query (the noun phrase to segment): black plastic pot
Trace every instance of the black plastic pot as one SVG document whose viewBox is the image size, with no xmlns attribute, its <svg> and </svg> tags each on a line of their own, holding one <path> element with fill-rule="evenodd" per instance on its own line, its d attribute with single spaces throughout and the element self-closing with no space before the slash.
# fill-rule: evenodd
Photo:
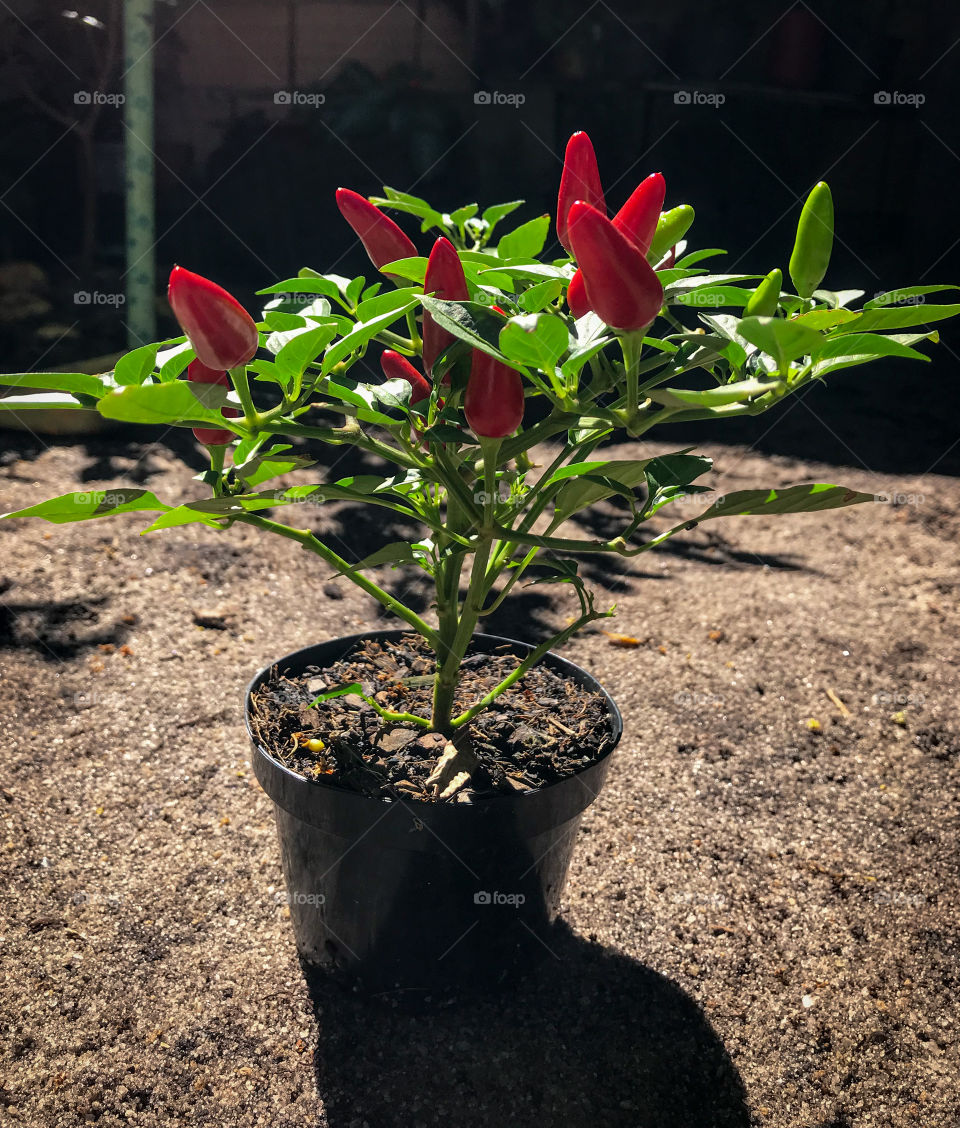
<svg viewBox="0 0 960 1128">
<path fill-rule="evenodd" d="M 552 654 L 543 660 L 551 668 L 606 698 L 612 743 L 603 757 L 581 772 L 537 791 L 478 800 L 472 804 L 383 801 L 305 779 L 282 765 L 258 745 L 250 726 L 250 697 L 276 667 L 295 676 L 311 665 L 323 669 L 351 651 L 362 639 L 396 639 L 406 632 L 392 629 L 345 637 L 296 651 L 259 672 L 248 687 L 246 702 L 247 725 L 253 742 L 253 769 L 263 788 L 274 801 L 288 901 L 300 955 L 308 964 L 325 966 L 346 982 L 365 991 L 410 999 L 470 988 L 483 989 L 516 978 L 549 954 L 551 934 L 582 812 L 597 796 L 605 780 L 612 752 L 622 734 L 622 719 L 613 701 L 585 670 Z M 478 635 L 471 652 L 488 652 L 508 644 L 520 655 L 530 652 L 529 645 L 493 636 Z"/>
</svg>

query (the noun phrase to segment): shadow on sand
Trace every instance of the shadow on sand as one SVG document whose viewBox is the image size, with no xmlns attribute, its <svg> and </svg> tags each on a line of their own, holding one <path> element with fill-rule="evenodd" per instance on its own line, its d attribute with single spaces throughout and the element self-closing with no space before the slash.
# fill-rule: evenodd
<svg viewBox="0 0 960 1128">
<path fill-rule="evenodd" d="M 435 1013 L 405 1013 L 348 993 L 324 975 L 304 969 L 320 1031 L 315 1067 L 317 1085 L 331 1128 L 437 1125 L 551 1128 L 748 1128 L 750 1122 L 740 1075 L 697 1002 L 668 979 L 640 963 L 576 935 L 559 921 L 551 940 L 552 953 L 527 979 L 499 996 L 481 996 Z"/>
</svg>

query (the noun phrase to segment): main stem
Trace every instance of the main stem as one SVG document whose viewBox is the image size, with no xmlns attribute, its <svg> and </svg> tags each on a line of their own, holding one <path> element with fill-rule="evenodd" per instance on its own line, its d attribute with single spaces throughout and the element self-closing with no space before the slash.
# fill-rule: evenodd
<svg viewBox="0 0 960 1128">
<path fill-rule="evenodd" d="M 441 646 L 438 650 L 431 727 L 438 732 L 451 736 L 454 699 L 459 681 L 460 668 L 472 638 L 488 592 L 487 571 L 494 539 L 497 457 L 501 440 L 482 439 L 484 475 L 483 522 L 477 534 L 468 590 L 461 610 L 459 600 L 459 580 L 462 564 L 462 553 L 447 559 L 450 575 L 441 575 L 438 585 L 438 609 Z"/>
</svg>

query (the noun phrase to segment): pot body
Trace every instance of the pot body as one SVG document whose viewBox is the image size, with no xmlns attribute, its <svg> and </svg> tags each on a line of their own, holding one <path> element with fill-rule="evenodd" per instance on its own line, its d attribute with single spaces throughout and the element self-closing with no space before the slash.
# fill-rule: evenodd
<svg viewBox="0 0 960 1128">
<path fill-rule="evenodd" d="M 605 781 L 612 752 L 622 733 L 622 720 L 614 703 L 587 671 L 553 654 L 543 660 L 549 667 L 606 698 L 612 744 L 604 756 L 584 770 L 540 790 L 479 800 L 470 804 L 380 800 L 305 779 L 282 765 L 258 745 L 250 727 L 250 697 L 275 668 L 297 675 L 310 665 L 323 669 L 350 652 L 362 639 L 391 640 L 409 632 L 393 630 L 344 637 L 297 651 L 259 672 L 247 690 L 247 723 L 253 745 L 253 767 L 260 784 L 274 802 L 288 902 L 300 956 L 310 965 L 321 965 L 360 990 L 409 1000 L 454 990 L 481 989 L 514 979 L 550 953 L 550 933 L 564 885 L 582 811 L 595 799 Z M 477 635 L 471 653 L 489 652 L 507 645 L 521 657 L 532 647 L 494 636 Z"/>
</svg>

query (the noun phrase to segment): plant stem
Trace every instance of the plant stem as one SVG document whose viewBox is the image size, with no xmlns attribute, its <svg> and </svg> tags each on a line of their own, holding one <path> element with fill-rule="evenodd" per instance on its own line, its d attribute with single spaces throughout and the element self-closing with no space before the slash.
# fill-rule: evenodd
<svg viewBox="0 0 960 1128">
<path fill-rule="evenodd" d="M 230 370 L 230 377 L 244 412 L 244 421 L 250 428 L 256 428 L 261 419 L 254 404 L 251 394 L 246 366 L 242 365 Z"/>
<path fill-rule="evenodd" d="M 497 455 L 501 445 L 500 440 L 482 439 L 484 478 L 483 524 L 479 532 L 467 594 L 454 632 L 449 612 L 444 625 L 443 649 L 437 648 L 437 670 L 435 683 L 431 728 L 450 736 L 453 703 L 458 683 L 460 667 L 476 627 L 488 589 L 487 570 L 494 538 L 493 533 L 496 498 Z M 445 592 L 449 607 L 453 606 L 458 593 Z M 459 565 L 455 573 L 459 582 Z"/>
</svg>

